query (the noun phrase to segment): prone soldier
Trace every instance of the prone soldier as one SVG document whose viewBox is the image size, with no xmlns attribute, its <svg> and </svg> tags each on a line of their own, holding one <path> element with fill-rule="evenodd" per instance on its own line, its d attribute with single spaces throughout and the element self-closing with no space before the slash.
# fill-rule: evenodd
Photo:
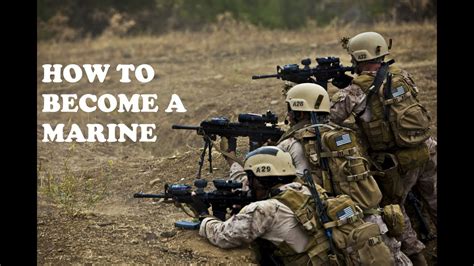
<svg viewBox="0 0 474 266">
<path fill-rule="evenodd" d="M 239 213 L 224 221 L 208 215 L 205 207 L 197 211 L 203 214 L 199 232 L 201 236 L 205 237 L 213 244 L 223 248 L 231 248 L 250 243 L 256 253 L 258 262 L 262 265 L 340 265 L 344 262 L 350 265 L 393 265 L 393 259 L 388 248 L 381 239 L 381 233 L 379 228 L 376 224 L 362 221 L 362 210 L 346 195 L 341 195 L 335 198 L 329 198 L 321 187 L 314 184 L 308 170 L 305 171 L 304 176 L 312 186 L 307 187 L 296 175 L 296 171 L 290 154 L 276 147 L 266 146 L 257 149 L 247 154 L 243 167 L 247 175 L 250 190 L 255 201 L 241 209 Z M 195 206 L 203 205 L 197 202 Z"/>
</svg>

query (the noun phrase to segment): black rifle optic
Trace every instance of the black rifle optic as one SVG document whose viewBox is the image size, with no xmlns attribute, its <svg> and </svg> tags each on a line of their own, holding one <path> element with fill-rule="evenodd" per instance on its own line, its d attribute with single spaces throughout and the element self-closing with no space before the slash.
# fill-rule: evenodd
<svg viewBox="0 0 474 266">
<path fill-rule="evenodd" d="M 318 65 L 312 69 L 310 66 L 311 62 L 310 58 L 303 59 L 301 62 L 303 69 L 297 64 L 287 64 L 281 67 L 277 64 L 277 74 L 263 75 L 253 75 L 251 79 L 276 78 L 293 82 L 298 84 L 303 83 L 315 83 L 327 89 L 327 82 L 332 79 L 331 83 L 338 88 L 343 88 L 349 85 L 353 78 L 345 74 L 345 72 L 349 72 L 354 73 L 354 67 L 345 67 L 340 64 L 340 59 L 336 57 L 323 57 L 319 58 L 316 58 Z"/>
<path fill-rule="evenodd" d="M 192 193 L 196 193 L 194 197 L 198 197 L 203 203 L 212 208 L 212 212 L 214 216 L 224 221 L 228 208 L 232 209 L 233 214 L 239 211 L 233 207 L 236 206 L 244 206 L 253 201 L 248 191 L 237 190 L 242 187 L 242 183 L 231 180 L 217 179 L 213 180 L 215 190 L 210 192 L 205 192 L 204 190 L 207 186 L 208 182 L 204 179 L 195 179 L 194 186 L 198 189 L 194 190 L 192 186 L 181 184 L 165 184 L 164 189 L 164 193 L 154 194 L 147 194 L 140 192 L 133 195 L 134 198 L 163 198 L 165 203 L 173 203 L 178 206 L 183 203 L 191 206 L 192 207 L 195 201 L 193 199 Z"/>
<path fill-rule="evenodd" d="M 227 137 L 249 137 L 249 149 L 251 151 L 261 146 L 268 141 L 277 142 L 284 133 L 278 126 L 277 128 L 278 117 L 270 111 L 263 115 L 247 113 L 238 115 L 238 122 L 231 122 L 227 117 L 217 117 L 202 121 L 199 126 L 177 125 L 172 125 L 172 129 L 177 129 L 196 130 L 198 135 L 202 135 L 204 140 L 204 148 L 200 156 L 199 167 L 197 175 L 199 179 L 201 175 L 201 171 L 204 161 L 207 148 L 208 150 L 209 172 L 212 173 L 212 140 L 216 140 L 216 136 Z"/>
</svg>

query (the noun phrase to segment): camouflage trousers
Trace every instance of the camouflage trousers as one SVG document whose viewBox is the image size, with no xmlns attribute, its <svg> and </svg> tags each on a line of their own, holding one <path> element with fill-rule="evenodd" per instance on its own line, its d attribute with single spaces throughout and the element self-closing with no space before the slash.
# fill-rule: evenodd
<svg viewBox="0 0 474 266">
<path fill-rule="evenodd" d="M 430 152 L 430 160 L 421 167 L 410 170 L 402 176 L 404 190 L 402 196 L 402 202 L 400 203 L 405 219 L 405 232 L 398 238 L 402 243 L 402 251 L 409 256 L 420 252 L 426 247 L 423 243 L 417 239 L 417 235 L 413 228 L 412 228 L 410 220 L 405 211 L 404 204 L 408 194 L 414 187 L 418 190 L 426 203 L 425 205 L 427 208 L 434 223 L 437 224 L 437 141 L 430 137 L 425 143 L 427 144 Z"/>
<path fill-rule="evenodd" d="M 388 230 L 387 226 L 380 215 L 376 214 L 372 214 L 364 217 L 364 221 L 374 223 L 378 225 L 382 234 L 382 240 L 390 250 L 390 251 L 394 258 L 395 265 L 400 266 L 411 266 L 413 265 L 411 261 L 401 250 L 401 242 L 394 238 L 387 235 Z"/>
</svg>

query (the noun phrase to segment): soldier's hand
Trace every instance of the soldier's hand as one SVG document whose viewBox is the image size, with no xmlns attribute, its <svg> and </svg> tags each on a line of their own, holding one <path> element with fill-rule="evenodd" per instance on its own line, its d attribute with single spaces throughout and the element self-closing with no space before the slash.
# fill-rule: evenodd
<svg viewBox="0 0 474 266">
<path fill-rule="evenodd" d="M 220 144 L 220 148 L 222 151 L 229 152 L 235 152 L 236 150 L 236 141 L 237 141 L 235 137 L 221 137 Z"/>
<path fill-rule="evenodd" d="M 201 220 L 201 221 L 205 218 L 210 216 L 208 211 L 209 205 L 203 202 L 195 192 L 191 193 L 191 195 L 194 203 L 190 204 L 193 209 L 194 209 L 198 216 L 199 220 Z"/>
</svg>

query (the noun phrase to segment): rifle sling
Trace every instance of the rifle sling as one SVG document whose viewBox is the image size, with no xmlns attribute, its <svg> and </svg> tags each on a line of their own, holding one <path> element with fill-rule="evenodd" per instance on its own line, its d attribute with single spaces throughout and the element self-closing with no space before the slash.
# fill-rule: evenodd
<svg viewBox="0 0 474 266">
<path fill-rule="evenodd" d="M 224 151 L 219 148 L 219 145 L 215 145 L 214 141 L 213 144 L 213 148 L 215 149 L 222 154 L 227 157 L 236 162 L 242 166 L 244 165 L 244 163 L 243 161 L 232 154 L 228 152 Z"/>
<path fill-rule="evenodd" d="M 363 110 L 356 114 L 356 118 L 358 118 L 364 113 L 367 108 L 367 106 L 369 103 L 369 101 L 373 94 L 377 92 L 387 76 L 387 74 L 389 66 L 395 62 L 393 58 L 387 62 L 383 62 L 381 66 L 377 72 L 373 82 L 371 86 L 369 87 L 366 98 L 366 104 Z"/>
</svg>

